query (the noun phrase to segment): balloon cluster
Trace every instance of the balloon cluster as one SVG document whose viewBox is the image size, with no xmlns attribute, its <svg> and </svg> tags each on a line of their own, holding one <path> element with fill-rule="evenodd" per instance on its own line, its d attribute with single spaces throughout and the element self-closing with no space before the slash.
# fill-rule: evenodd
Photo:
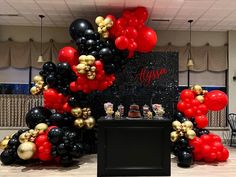
<svg viewBox="0 0 236 177">
<path fill-rule="evenodd" d="M 120 18 L 116 19 L 114 23 L 109 32 L 114 39 L 115 37 L 115 44 L 117 48 L 121 50 L 128 49 L 129 51 L 129 57 L 133 56 L 134 51 L 143 52 L 149 52 L 154 48 L 155 48 L 157 41 L 157 37 L 156 33 L 152 28 L 148 27 L 144 24 L 148 17 L 148 12 L 146 8 L 142 7 L 138 7 L 131 10 L 125 10 Z"/>
<path fill-rule="evenodd" d="M 180 99 L 177 105 L 177 110 L 180 111 L 176 113 L 174 122 L 172 123 L 174 131 L 171 134 L 171 140 L 173 143 L 173 150 L 174 154 L 178 157 L 178 166 L 188 167 L 192 164 L 193 160 L 199 161 L 202 160 L 208 163 L 211 162 L 217 162 L 226 161 L 229 156 L 228 150 L 223 146 L 220 137 L 211 133 L 207 129 L 203 129 L 208 125 L 208 119 L 206 116 L 209 110 L 214 111 L 223 109 L 227 104 L 228 100 L 227 95 L 223 92 L 218 90 L 214 90 L 209 92 L 207 90 L 203 90 L 200 85 L 194 85 L 191 89 L 187 89 L 183 90 L 180 94 Z M 187 134 L 189 127 L 192 132 L 193 133 Z"/>
<path fill-rule="evenodd" d="M 44 107 L 35 107 L 28 111 L 26 115 L 26 124 L 31 129 L 24 131 L 19 131 L 11 137 L 6 137 L 1 143 L 1 147 L 6 149 L 1 153 L 1 159 L 4 164 L 11 164 L 19 161 L 24 162 L 34 159 L 38 159 L 42 161 L 50 161 L 54 160 L 65 166 L 70 165 L 74 158 L 78 158 L 84 153 L 96 152 L 95 138 L 95 132 L 91 130 L 95 125 L 95 119 L 92 117 L 89 98 L 88 94 L 94 91 L 103 91 L 112 85 L 115 80 L 115 73 L 120 72 L 128 60 L 128 50 L 132 51 L 132 56 L 134 51 L 147 52 L 151 50 L 156 44 L 157 39 L 156 33 L 151 29 L 143 25 L 146 20 L 148 15 L 146 8 L 140 6 L 133 11 L 124 12 L 123 17 L 116 20 L 113 15 L 109 15 L 105 18 L 99 17 L 95 19 L 98 26 L 98 32 L 95 31 L 91 23 L 85 19 L 78 19 L 72 22 L 69 29 L 70 35 L 77 45 L 78 49 L 68 46 L 60 49 L 58 56 L 59 63 L 45 62 L 39 75 L 34 77 L 35 86 L 31 88 L 32 95 L 43 93 Z M 120 34 L 124 35 L 125 41 L 128 40 L 128 45 L 120 50 L 117 44 L 118 38 L 123 36 Z M 120 22 L 126 24 L 120 29 Z M 146 44 L 141 46 L 141 41 Z"/>
<path fill-rule="evenodd" d="M 81 74 L 77 72 L 76 67 L 75 67 L 72 69 L 76 72 L 77 78 L 77 80 L 73 82 L 71 82 L 70 87 L 71 91 L 75 92 L 80 91 L 82 91 L 87 94 L 91 92 L 96 90 L 101 91 L 105 90 L 107 88 L 112 85 L 115 80 L 115 76 L 113 74 L 111 75 L 107 75 L 104 71 L 103 65 L 101 61 L 97 60 L 94 65 L 96 72 L 96 76 L 93 80 L 89 79 L 88 80 L 88 75 Z"/>
</svg>

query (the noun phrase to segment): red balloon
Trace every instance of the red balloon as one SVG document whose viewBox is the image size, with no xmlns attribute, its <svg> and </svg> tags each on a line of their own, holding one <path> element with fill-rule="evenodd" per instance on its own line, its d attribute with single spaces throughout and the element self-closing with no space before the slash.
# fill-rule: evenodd
<svg viewBox="0 0 236 177">
<path fill-rule="evenodd" d="M 115 16 L 114 16 L 110 14 L 109 13 L 106 17 L 106 18 L 110 18 L 113 22 L 113 25 L 116 21 L 116 20 Z"/>
<path fill-rule="evenodd" d="M 197 153 L 193 153 L 193 157 L 195 161 L 201 161 L 203 158 L 203 156 L 201 152 L 195 152 Z"/>
<path fill-rule="evenodd" d="M 193 152 L 198 153 L 196 152 L 200 152 L 202 147 L 202 141 L 199 137 L 195 136 L 194 139 L 190 140 L 189 141 L 189 145 L 193 146 L 194 148 Z"/>
<path fill-rule="evenodd" d="M 191 108 L 189 108 L 185 110 L 184 113 L 185 117 L 190 118 L 194 117 L 195 115 L 195 113 L 193 109 Z"/>
<path fill-rule="evenodd" d="M 202 114 L 206 115 L 208 113 L 208 109 L 206 105 L 205 104 L 201 104 L 198 106 L 198 110 L 200 110 Z"/>
<path fill-rule="evenodd" d="M 204 156 L 204 160 L 208 163 L 214 162 L 216 160 L 217 156 L 215 152 L 211 152 L 206 156 Z"/>
<path fill-rule="evenodd" d="M 77 65 L 78 63 L 78 55 L 79 57 L 77 50 L 72 47 L 68 46 L 65 47 L 61 49 L 60 50 L 58 56 L 58 60 L 61 62 L 67 62 L 70 66 Z"/>
<path fill-rule="evenodd" d="M 133 15 L 131 11 L 126 9 L 125 9 L 122 14 L 123 17 L 128 19 Z"/>
<path fill-rule="evenodd" d="M 127 27 L 125 30 L 125 35 L 127 38 L 134 39 L 138 36 L 138 34 L 137 30 L 133 27 Z"/>
<path fill-rule="evenodd" d="M 134 13 L 136 18 L 141 22 L 145 22 L 147 20 L 148 16 L 148 12 L 146 8 L 144 7 L 137 7 L 136 9 L 135 7 Z"/>
<path fill-rule="evenodd" d="M 139 52 L 145 52 L 143 53 L 149 52 L 156 47 L 157 39 L 157 35 L 155 31 L 151 28 L 147 27 L 143 26 L 145 27 L 140 28 L 138 32 L 137 43 L 138 46 L 137 49 Z"/>
<path fill-rule="evenodd" d="M 135 42 L 131 42 L 130 44 L 129 42 L 128 49 L 130 51 L 135 51 L 137 48 L 137 43 Z"/>
<path fill-rule="evenodd" d="M 226 161 L 227 160 L 229 156 L 229 152 L 227 148 L 223 148 L 222 153 L 222 159 L 219 160 L 222 161 Z"/>
<path fill-rule="evenodd" d="M 136 17 L 132 17 L 132 15 L 128 20 L 128 26 L 134 27 L 138 26 L 139 23 L 137 18 Z"/>
<path fill-rule="evenodd" d="M 121 50 L 127 49 L 129 43 L 128 39 L 124 36 L 118 36 L 120 37 L 116 38 L 115 43 L 116 47 Z"/>
<path fill-rule="evenodd" d="M 95 63 L 96 70 L 100 71 L 103 70 L 103 65 L 101 61 L 100 60 L 96 60 Z"/>
<path fill-rule="evenodd" d="M 200 137 L 204 145 L 210 144 L 212 141 L 211 137 L 209 135 L 205 134 L 204 135 L 200 135 L 202 136 Z"/>
<path fill-rule="evenodd" d="M 223 92 L 218 90 L 214 90 L 209 92 L 205 95 L 205 97 L 204 102 L 208 108 L 210 110 L 214 111 L 218 111 L 224 109 L 225 107 L 228 103 L 228 99 L 227 95 Z"/>
<path fill-rule="evenodd" d="M 189 102 L 194 99 L 195 96 L 192 90 L 188 89 L 184 89 L 181 93 L 180 96 L 181 100 L 185 100 L 184 101 L 188 99 Z"/>
<path fill-rule="evenodd" d="M 48 141 L 47 136 L 48 135 L 43 134 L 38 136 L 37 137 L 35 140 L 36 147 L 37 145 L 38 147 L 43 145 L 44 143 Z"/>
<path fill-rule="evenodd" d="M 184 101 L 180 101 L 177 103 L 177 107 L 178 111 L 183 112 L 185 111 L 187 107 L 185 106 L 187 106 L 185 102 Z"/>
<path fill-rule="evenodd" d="M 197 127 L 200 128 L 205 128 L 208 124 L 208 118 L 204 115 L 200 115 L 202 116 L 195 116 L 195 122 L 197 123 Z"/>
<path fill-rule="evenodd" d="M 210 136 L 213 142 L 217 142 L 222 143 L 222 141 L 220 137 L 220 136 L 213 134 L 208 135 Z"/>
<path fill-rule="evenodd" d="M 73 92 L 77 92 L 78 91 L 77 87 L 76 82 L 71 82 L 70 85 L 70 90 Z"/>
<path fill-rule="evenodd" d="M 125 18 L 118 18 L 120 19 L 116 20 L 116 24 L 115 24 L 117 27 L 124 28 L 126 27 L 127 22 Z"/>
<path fill-rule="evenodd" d="M 222 151 L 217 151 L 216 154 L 216 160 L 220 162 L 221 162 L 223 158 Z"/>
<path fill-rule="evenodd" d="M 46 148 L 44 148 L 44 152 L 40 153 L 39 154 L 39 159 L 43 161 L 48 161 L 52 160 L 51 153 L 50 149 Z"/>
<path fill-rule="evenodd" d="M 190 102 L 191 106 L 199 106 L 201 103 L 196 99 L 191 100 L 191 104 Z"/>
<path fill-rule="evenodd" d="M 213 141 L 212 146 L 216 148 L 217 151 L 222 151 L 224 147 L 222 143 L 218 142 L 214 142 Z"/>
<path fill-rule="evenodd" d="M 48 141 L 47 141 L 43 143 L 44 148 L 49 149 L 53 148 L 52 147 L 52 144 Z"/>
<path fill-rule="evenodd" d="M 205 144 L 202 146 L 202 153 L 203 157 L 208 157 L 211 152 L 211 147 L 209 145 Z"/>
<path fill-rule="evenodd" d="M 66 112 L 71 112 L 72 107 L 67 103 L 66 102 L 63 106 L 63 111 Z"/>
</svg>

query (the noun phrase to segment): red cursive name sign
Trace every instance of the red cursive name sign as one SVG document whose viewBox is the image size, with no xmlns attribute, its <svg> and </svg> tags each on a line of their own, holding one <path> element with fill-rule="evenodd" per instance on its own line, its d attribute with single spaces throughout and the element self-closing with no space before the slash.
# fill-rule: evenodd
<svg viewBox="0 0 236 177">
<path fill-rule="evenodd" d="M 138 77 L 136 77 L 139 81 L 140 83 L 141 81 L 142 85 L 149 86 L 151 86 L 152 82 L 157 79 L 160 79 L 162 75 L 164 75 L 168 73 L 167 69 L 163 68 L 154 70 L 150 70 L 142 68 L 139 74 L 138 73 Z"/>
</svg>

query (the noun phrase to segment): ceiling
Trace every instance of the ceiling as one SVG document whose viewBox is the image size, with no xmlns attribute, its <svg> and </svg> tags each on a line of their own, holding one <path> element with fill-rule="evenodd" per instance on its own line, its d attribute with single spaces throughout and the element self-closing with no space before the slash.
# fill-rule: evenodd
<svg viewBox="0 0 236 177">
<path fill-rule="evenodd" d="M 159 30 L 187 30 L 189 27 L 188 20 L 193 19 L 192 29 L 196 31 L 221 31 L 236 30 L 236 0 L 0 0 L 0 14 L 20 14 L 16 17 L 0 16 L 0 25 L 12 25 L 35 26 L 40 25 L 40 20 L 38 16 L 39 14 L 43 14 L 46 16 L 43 22 L 45 26 L 64 27 L 68 27 L 73 20 L 79 17 L 85 18 L 93 21 L 96 16 L 110 13 L 120 17 L 122 9 L 139 6 L 145 6 L 149 11 L 149 18 L 148 25 Z M 169 19 L 169 22 L 155 22 L 150 19 Z"/>
</svg>

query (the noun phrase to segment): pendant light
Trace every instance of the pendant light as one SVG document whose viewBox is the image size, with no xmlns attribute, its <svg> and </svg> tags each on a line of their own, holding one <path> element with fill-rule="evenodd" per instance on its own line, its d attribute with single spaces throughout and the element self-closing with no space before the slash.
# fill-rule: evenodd
<svg viewBox="0 0 236 177">
<path fill-rule="evenodd" d="M 43 15 L 39 15 L 39 16 L 41 20 L 41 26 L 40 25 L 41 29 L 41 34 L 40 49 L 40 56 L 38 58 L 37 62 L 42 63 L 44 62 L 43 57 L 43 44 L 42 40 L 43 36 L 43 31 L 42 30 L 43 26 L 42 25 L 43 25 L 42 21 L 43 23 L 43 18 L 46 16 Z"/>
<path fill-rule="evenodd" d="M 188 20 L 188 21 L 190 25 L 190 32 L 189 30 L 190 34 L 190 44 L 189 53 L 188 60 L 187 64 L 188 70 L 194 65 L 192 58 L 191 47 L 191 31 L 192 33 L 191 29 L 191 25 L 193 21 L 194 20 Z"/>
</svg>

